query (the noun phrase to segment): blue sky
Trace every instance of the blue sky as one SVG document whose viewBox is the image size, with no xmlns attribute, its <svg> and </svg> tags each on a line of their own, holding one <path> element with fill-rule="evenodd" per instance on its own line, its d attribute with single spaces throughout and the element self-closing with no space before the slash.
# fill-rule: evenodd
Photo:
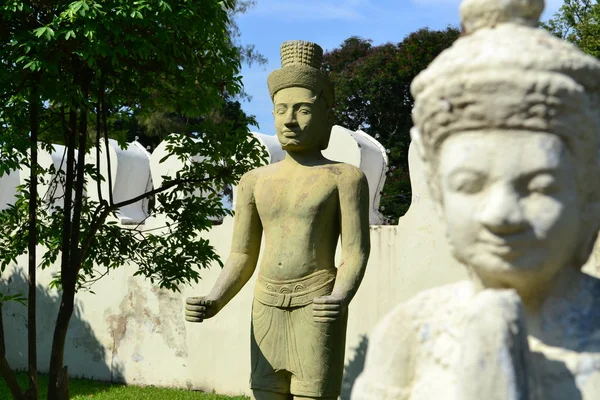
<svg viewBox="0 0 600 400">
<path fill-rule="evenodd" d="M 280 67 L 279 49 L 282 42 L 289 40 L 305 40 L 318 43 L 326 51 L 336 48 L 348 37 L 357 36 L 373 40 L 374 46 L 388 42 L 396 43 L 412 32 L 424 27 L 432 29 L 443 29 L 449 25 L 459 26 L 458 8 L 461 0 L 257 0 L 257 5 L 246 14 L 239 17 L 237 21 L 242 34 L 242 43 L 256 45 L 257 50 L 266 56 L 270 62 L 265 66 L 243 67 L 242 74 L 246 92 L 252 96 L 252 100 L 243 104 L 244 112 L 255 115 L 261 128 L 251 127 L 252 130 L 267 134 L 274 134 L 272 107 L 266 83 L 268 74 L 273 70 Z M 546 0 L 546 9 L 541 20 L 546 20 L 554 14 L 563 2 L 562 0 Z"/>
</svg>

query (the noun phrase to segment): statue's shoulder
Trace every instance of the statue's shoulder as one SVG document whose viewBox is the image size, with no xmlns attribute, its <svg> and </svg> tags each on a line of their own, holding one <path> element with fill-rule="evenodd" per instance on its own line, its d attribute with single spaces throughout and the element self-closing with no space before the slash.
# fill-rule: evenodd
<svg viewBox="0 0 600 400">
<path fill-rule="evenodd" d="M 339 182 L 353 184 L 357 185 L 364 181 L 366 183 L 366 177 L 363 171 L 359 168 L 353 165 L 341 162 L 333 162 L 323 165 Z"/>
<path fill-rule="evenodd" d="M 353 165 L 347 163 L 341 162 L 331 161 L 325 166 L 332 170 L 337 172 L 341 174 L 351 175 L 362 176 L 364 175 L 363 171 L 359 168 Z"/>
<path fill-rule="evenodd" d="M 260 167 L 249 171 L 242 175 L 238 184 L 238 187 L 247 188 L 253 188 L 260 177 L 262 175 L 260 169 L 264 167 Z"/>
<path fill-rule="evenodd" d="M 462 281 L 445 285 L 422 291 L 410 299 L 400 305 L 415 323 L 419 325 L 424 322 L 441 321 L 453 318 L 457 311 L 469 303 L 474 296 L 474 292 L 472 284 L 468 281 Z"/>
<path fill-rule="evenodd" d="M 357 399 L 404 399 L 410 396 L 415 377 L 415 369 L 418 363 L 425 362 L 433 358 L 427 353 L 436 348 L 436 340 L 443 336 L 438 333 L 448 329 L 447 324 L 452 329 L 452 321 L 448 321 L 449 315 L 474 294 L 470 282 L 460 282 L 453 284 L 439 287 L 421 292 L 407 301 L 399 304 L 380 320 L 369 336 L 369 342 L 364 371 L 357 382 L 355 389 Z M 452 344 L 450 340 L 450 346 L 444 349 L 452 349 Z"/>
<path fill-rule="evenodd" d="M 271 175 L 280 169 L 279 163 L 273 163 L 275 164 L 270 164 L 259 167 L 249 171 L 244 174 L 240 180 L 240 184 L 244 183 L 248 185 L 254 185 L 258 180 L 263 179 Z"/>
<path fill-rule="evenodd" d="M 425 323 L 432 323 L 441 322 L 452 316 L 460 306 L 467 303 L 473 296 L 473 290 L 470 282 L 465 281 L 452 284 L 446 285 L 423 291 L 406 301 L 399 304 L 382 318 L 373 332 L 374 336 L 379 340 L 388 341 L 395 341 L 395 335 L 405 335 L 407 331 L 418 332 Z"/>
</svg>

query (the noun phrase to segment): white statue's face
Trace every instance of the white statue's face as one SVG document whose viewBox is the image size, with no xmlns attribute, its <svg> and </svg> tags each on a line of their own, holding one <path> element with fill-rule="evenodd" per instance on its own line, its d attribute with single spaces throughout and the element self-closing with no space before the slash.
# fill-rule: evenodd
<svg viewBox="0 0 600 400">
<path fill-rule="evenodd" d="M 299 151 L 313 149 L 321 149 L 321 145 L 331 128 L 328 124 L 327 111 L 317 99 L 316 95 L 312 90 L 300 87 L 284 88 L 277 92 L 274 97 L 274 108 L 273 113 L 275 121 L 276 134 L 284 150 Z"/>
<path fill-rule="evenodd" d="M 564 143 L 556 135 L 528 132 L 472 132 L 452 135 L 442 145 L 439 155 L 438 172 L 442 205 L 451 246 L 457 259 L 472 268 L 487 287 L 514 287 L 520 280 L 535 281 L 550 279 L 562 268 L 571 262 L 577 247 L 580 222 L 575 173 L 572 157 Z"/>
</svg>

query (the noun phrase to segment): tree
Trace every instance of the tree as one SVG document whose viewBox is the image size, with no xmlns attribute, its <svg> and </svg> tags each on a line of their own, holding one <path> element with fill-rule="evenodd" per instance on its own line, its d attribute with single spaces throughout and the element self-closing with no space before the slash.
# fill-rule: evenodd
<svg viewBox="0 0 600 400">
<path fill-rule="evenodd" d="M 334 83 L 336 92 L 336 123 L 354 130 L 361 129 L 378 140 L 387 149 L 390 166 L 381 199 L 380 210 L 392 224 L 407 211 L 411 201 L 410 181 L 408 171 L 408 147 L 410 143 L 410 129 L 412 125 L 411 112 L 414 102 L 410 93 L 410 85 L 413 79 L 442 51 L 450 46 L 459 37 L 459 31 L 451 27 L 441 31 L 433 31 L 426 28 L 412 33 L 398 44 L 387 43 L 373 47 L 371 41 L 357 37 L 351 37 L 345 40 L 340 47 L 324 54 L 323 67 L 330 75 Z"/>
<path fill-rule="evenodd" d="M 60 265 L 53 285 L 60 289 L 61 299 L 54 332 L 49 369 L 48 400 L 68 399 L 68 378 L 63 362 L 65 341 L 77 291 L 86 288 L 106 272 L 126 263 L 139 265 L 136 273 L 167 289 L 178 290 L 178 285 L 198 281 L 200 269 L 221 261 L 208 241 L 198 237 L 198 231 L 210 229 L 212 219 L 232 213 L 221 204 L 219 194 L 226 186 L 234 184 L 245 172 L 262 164 L 264 156 L 245 126 L 218 123 L 218 119 L 205 117 L 228 112 L 223 99 L 242 93 L 239 73 L 241 56 L 239 47 L 230 39 L 230 17 L 237 1 L 204 2 L 149 0 L 70 0 L 36 1 L 7 0 L 0 5 L 0 130 L 0 176 L 23 166 L 29 167 L 29 180 L 21 188 L 14 204 L 0 212 L 0 271 L 17 261 L 18 256 L 27 253 L 29 261 L 28 324 L 29 344 L 29 389 L 22 393 L 6 360 L 3 341 L 0 339 L 0 371 L 15 398 L 37 399 L 37 369 L 35 339 L 35 299 L 36 269 Z M 108 148 L 108 138 L 120 116 L 134 114 L 140 110 L 159 110 L 185 117 L 202 119 L 202 133 L 169 137 L 168 157 L 176 157 L 185 163 L 182 169 L 150 192 L 132 199 L 115 202 L 111 192 L 102 193 L 101 165 L 111 168 L 109 153 L 99 154 L 101 142 Z M 142 224 L 126 229 L 115 224 L 116 213 L 119 208 L 150 196 L 155 196 L 155 213 L 164 214 L 169 222 L 162 230 L 144 232 Z M 61 138 L 66 147 L 61 168 L 42 168 L 37 161 L 38 149 L 51 151 L 54 138 Z M 43 183 L 53 188 L 61 187 L 63 195 L 58 196 L 51 190 L 42 199 L 37 187 Z M 87 184 L 97 187 L 98 199 L 87 197 Z M 2 302 L 22 298 L 0 295 L 0 311 Z M 89 163 L 91 150 L 95 153 L 96 163 Z M 44 252 L 36 254 L 36 246 L 43 246 Z M 204 156 L 204 162 L 194 161 L 196 156 Z M 192 196 L 199 190 L 204 196 Z"/>
<path fill-rule="evenodd" d="M 600 59 L 600 2 L 591 0 L 566 0 L 557 13 L 548 21 L 540 24 L 541 26 L 560 38 L 568 41 L 576 45 L 583 51 Z"/>
<path fill-rule="evenodd" d="M 254 118 L 245 114 L 241 109 L 240 98 L 250 100 L 251 96 L 242 90 L 235 95 L 226 93 L 222 100 L 222 107 L 205 116 L 194 118 L 180 114 L 157 109 L 139 109 L 133 114 L 121 115 L 116 124 L 115 135 L 125 133 L 128 141 L 137 140 L 149 148 L 154 148 L 165 138 L 173 132 L 189 134 L 203 131 L 203 122 L 206 118 L 223 123 L 245 126 L 258 124 Z M 268 61 L 264 55 L 257 51 L 255 45 L 241 43 L 241 33 L 235 19 L 239 15 L 243 14 L 256 5 L 256 0 L 235 0 L 232 8 L 228 10 L 228 22 L 227 29 L 232 44 L 237 48 L 242 62 L 250 66 L 254 64 L 265 65 Z"/>
</svg>

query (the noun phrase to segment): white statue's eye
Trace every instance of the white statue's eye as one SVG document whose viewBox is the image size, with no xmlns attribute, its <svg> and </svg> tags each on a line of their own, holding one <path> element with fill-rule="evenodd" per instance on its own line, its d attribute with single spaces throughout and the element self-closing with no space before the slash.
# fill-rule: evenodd
<svg viewBox="0 0 600 400">
<path fill-rule="evenodd" d="M 462 172 L 455 173 L 450 176 L 449 183 L 449 188 L 453 191 L 466 194 L 472 194 L 480 192 L 483 188 L 485 184 L 485 177 L 478 173 L 465 171 L 460 171 Z"/>
<path fill-rule="evenodd" d="M 531 192 L 546 194 L 552 193 L 558 189 L 557 183 L 555 178 L 553 175 L 546 173 L 537 175 L 530 180 L 527 186 L 528 191 Z"/>
</svg>

